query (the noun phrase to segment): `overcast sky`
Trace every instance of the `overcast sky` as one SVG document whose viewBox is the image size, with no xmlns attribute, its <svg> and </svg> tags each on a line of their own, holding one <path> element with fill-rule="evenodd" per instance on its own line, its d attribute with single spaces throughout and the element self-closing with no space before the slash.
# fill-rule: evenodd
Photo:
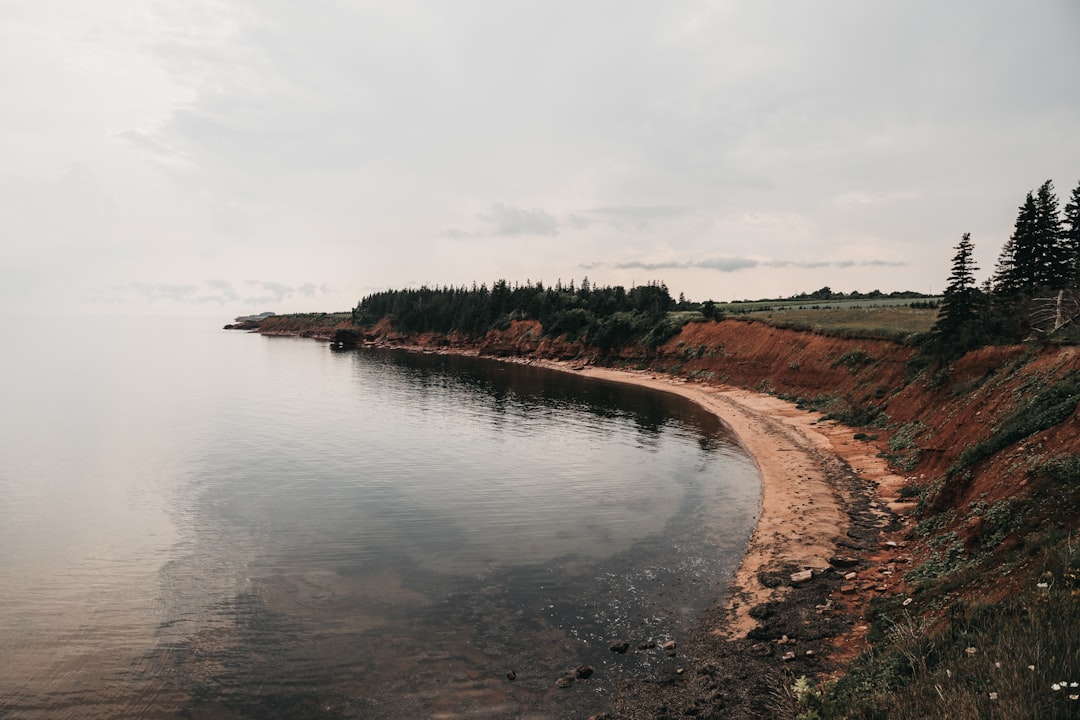
<svg viewBox="0 0 1080 720">
<path fill-rule="evenodd" d="M 1062 199 L 1080 182 L 1080 3 L 1076 0 L 716 1 L 474 1 L 298 2 L 277 0 L 0 0 L 0 312 L 38 311 L 236 314 L 349 309 L 364 294 L 389 287 L 571 279 L 630 286 L 660 279 L 692 300 L 786 296 L 828 285 L 837 291 L 943 290 L 954 245 L 971 231 L 981 278 L 990 272 L 1026 192 L 1052 178 Z"/>
</svg>

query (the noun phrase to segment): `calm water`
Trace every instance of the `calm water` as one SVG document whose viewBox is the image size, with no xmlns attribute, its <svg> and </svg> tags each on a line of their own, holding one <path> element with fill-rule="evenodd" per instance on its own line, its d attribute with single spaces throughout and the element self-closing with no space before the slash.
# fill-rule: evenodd
<svg viewBox="0 0 1080 720">
<path fill-rule="evenodd" d="M 7 718 L 530 718 L 583 717 L 606 708 L 620 676 L 665 676 L 677 663 L 654 649 L 617 656 L 606 650 L 611 638 L 637 643 L 678 638 L 723 594 L 753 525 L 759 489 L 757 473 L 715 419 L 679 397 L 532 368 L 473 359 L 370 351 L 333 353 L 321 342 L 219 331 L 213 319 L 115 319 L 10 325 L 0 353 L 0 716 Z M 585 662 L 598 668 L 591 681 L 560 690 L 552 681 Z"/>
</svg>

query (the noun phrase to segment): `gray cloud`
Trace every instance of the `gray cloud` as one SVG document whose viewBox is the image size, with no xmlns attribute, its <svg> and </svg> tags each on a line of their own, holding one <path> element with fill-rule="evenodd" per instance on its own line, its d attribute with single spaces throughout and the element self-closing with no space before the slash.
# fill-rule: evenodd
<svg viewBox="0 0 1080 720">
<path fill-rule="evenodd" d="M 491 209 L 490 214 L 479 216 L 491 225 L 492 232 L 497 235 L 534 235 L 553 236 L 558 234 L 558 224 L 556 219 L 553 215 L 542 209 L 527 210 L 495 203 Z"/>
<path fill-rule="evenodd" d="M 167 164 L 186 165 L 191 163 L 185 156 L 155 133 L 136 129 L 130 129 L 123 131 L 112 133 L 114 137 L 145 153 L 154 158 Z"/>
<path fill-rule="evenodd" d="M 204 305 L 215 304 L 219 306 L 238 304 L 250 305 L 254 304 L 281 303 L 296 295 L 311 297 L 327 292 L 327 288 L 310 282 L 295 286 L 273 281 L 249 280 L 242 283 L 242 289 L 238 291 L 232 282 L 222 279 L 210 279 L 197 284 L 179 284 L 134 282 L 112 288 L 111 302 L 129 302 L 132 296 L 149 303 L 168 302 L 192 305 Z"/>
<path fill-rule="evenodd" d="M 1080 155 L 1075 137 L 1080 105 L 1079 5 L 1073 0 L 993 0 L 779 3 L 747 0 L 506 4 L 488 2 L 326 3 L 317 11 L 287 0 L 163 0 L 128 13 L 122 0 L 55 0 L 0 9 L 0 68 L 9 68 L 3 126 L 5 155 L 0 172 L 0 239 L 30 289 L 62 309 L 94 289 L 122 287 L 127 301 L 198 305 L 270 303 L 303 311 L 350 305 L 366 286 L 399 287 L 416 277 L 428 284 L 461 284 L 484 278 L 556 278 L 581 264 L 598 283 L 626 284 L 648 267 L 688 297 L 709 294 L 720 271 L 733 294 L 791 294 L 793 281 L 810 286 L 871 283 L 885 290 L 942 286 L 955 242 L 969 229 L 986 275 L 1027 190 L 1052 177 L 1063 196 L 1071 189 Z M 246 277 L 291 278 L 298 271 L 325 277 L 337 296 L 296 284 L 247 284 Z M 190 283 L 209 274 L 230 284 Z"/>
<path fill-rule="evenodd" d="M 630 261 L 614 263 L 609 266 L 619 269 L 642 269 L 651 271 L 662 270 L 700 268 L 729 273 L 758 268 L 785 268 L 808 269 L 832 268 L 873 267 L 903 267 L 907 263 L 880 260 L 858 261 L 816 261 L 762 260 L 747 258 L 733 257 L 729 258 L 714 258 L 698 260 L 649 262 L 641 261 Z M 580 264 L 581 269 L 593 270 L 606 265 L 603 263 Z"/>
<path fill-rule="evenodd" d="M 457 227 L 449 227 L 442 231 L 441 235 L 453 239 L 458 240 L 475 237 L 475 233 L 467 231 Z"/>
<path fill-rule="evenodd" d="M 604 222 L 617 229 L 632 229 L 638 231 L 649 229 L 655 221 L 670 220 L 687 215 L 693 212 L 692 208 L 677 205 L 630 205 L 626 206 L 602 207 L 586 209 L 572 215 L 582 225 L 594 222 Z"/>
<path fill-rule="evenodd" d="M 167 300 L 183 302 L 190 301 L 199 290 L 198 286 L 192 285 L 164 284 L 150 284 L 138 282 L 132 282 L 124 289 L 134 291 L 148 301 L 153 302 L 161 300 Z"/>
<path fill-rule="evenodd" d="M 746 258 L 711 258 L 692 262 L 689 267 L 717 270 L 721 272 L 735 272 L 756 267 L 761 264 L 754 260 Z"/>
</svg>

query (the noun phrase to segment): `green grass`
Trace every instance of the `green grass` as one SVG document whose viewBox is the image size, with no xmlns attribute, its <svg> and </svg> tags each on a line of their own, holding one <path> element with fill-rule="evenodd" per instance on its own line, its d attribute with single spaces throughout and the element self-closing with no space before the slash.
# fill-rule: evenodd
<svg viewBox="0 0 1080 720">
<path fill-rule="evenodd" d="M 818 334 L 885 339 L 912 342 L 922 334 L 929 332 L 937 318 L 938 312 L 936 308 L 914 307 L 896 300 L 888 305 L 858 305 L 856 300 L 847 306 L 829 307 L 811 306 L 804 303 L 784 305 L 774 304 L 735 311 L 723 306 L 723 311 L 730 316 L 761 321 L 776 327 L 814 332 Z"/>
<path fill-rule="evenodd" d="M 330 329 L 344 323 L 350 323 L 352 317 L 350 312 L 340 312 L 338 313 L 297 313 L 273 316 L 264 321 L 263 327 L 269 329 L 280 332 L 306 332 Z"/>
<path fill-rule="evenodd" d="M 1072 543 L 1065 539 L 1032 574 L 1032 581 L 1000 602 L 967 604 L 961 601 L 948 606 L 937 622 L 920 613 L 922 596 L 916 595 L 910 608 L 891 600 L 878 607 L 874 620 L 879 638 L 873 649 L 854 662 L 842 679 L 823 687 L 807 689 L 805 680 L 798 690 L 800 718 L 847 718 L 851 720 L 883 720 L 890 718 L 1040 720 L 1080 718 L 1080 634 L 1074 630 L 1080 626 L 1080 563 Z"/>
<path fill-rule="evenodd" d="M 1051 428 L 1067 420 L 1073 413 L 1080 399 L 1080 377 L 1069 376 L 1064 379 L 1039 391 L 1025 403 L 1012 412 L 993 432 L 988 438 L 964 450 L 946 474 L 950 478 L 981 461 L 987 459 L 1005 448 L 1034 434 Z"/>
<path fill-rule="evenodd" d="M 812 331 L 820 335 L 837 335 L 843 337 L 856 337 L 879 338 L 890 340 L 907 340 L 929 331 L 937 319 L 937 309 L 911 308 L 893 304 L 893 307 L 859 308 L 792 309 L 746 313 L 746 316 L 778 327 Z"/>
</svg>

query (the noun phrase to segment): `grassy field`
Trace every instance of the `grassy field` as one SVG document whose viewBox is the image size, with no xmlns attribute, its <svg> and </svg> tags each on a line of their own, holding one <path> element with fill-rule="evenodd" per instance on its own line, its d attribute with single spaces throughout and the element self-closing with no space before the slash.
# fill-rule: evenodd
<svg viewBox="0 0 1080 720">
<path fill-rule="evenodd" d="M 727 314 L 735 314 L 768 311 L 836 309 L 852 309 L 908 306 L 914 303 L 938 303 L 942 299 L 938 297 L 904 298 L 892 298 L 888 297 L 849 299 L 823 300 L 808 299 L 790 300 L 781 299 L 773 300 L 737 301 L 726 303 L 716 303 L 717 308 Z"/>
<path fill-rule="evenodd" d="M 777 327 L 844 337 L 869 337 L 905 342 L 913 340 L 931 329 L 938 317 L 938 307 L 930 307 L 926 301 L 916 302 L 914 308 L 910 299 L 883 299 L 877 300 L 842 301 L 831 303 L 813 303 L 789 301 L 769 301 L 716 304 L 724 317 L 759 321 Z M 703 320 L 704 316 L 699 311 L 677 311 L 668 314 L 670 319 L 679 324 L 689 321 Z"/>
<path fill-rule="evenodd" d="M 929 331 L 937 319 L 938 308 L 915 307 L 905 304 L 869 306 L 826 307 L 810 308 L 802 305 L 784 308 L 764 309 L 744 313 L 745 317 L 762 321 L 775 326 L 810 331 L 825 334 L 855 335 L 862 334 L 893 339 L 902 339 Z"/>
</svg>

